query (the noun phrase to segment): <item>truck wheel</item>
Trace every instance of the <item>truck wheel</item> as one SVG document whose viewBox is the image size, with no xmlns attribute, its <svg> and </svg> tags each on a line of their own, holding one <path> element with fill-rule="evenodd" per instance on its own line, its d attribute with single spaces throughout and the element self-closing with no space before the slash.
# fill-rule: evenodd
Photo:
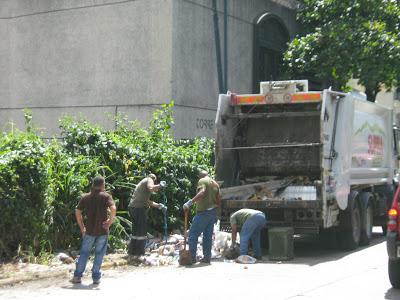
<svg viewBox="0 0 400 300">
<path fill-rule="evenodd" d="M 341 211 L 339 217 L 341 230 L 340 228 L 340 242 L 343 249 L 348 251 L 353 250 L 357 248 L 360 242 L 361 232 L 361 218 L 360 209 L 357 201 L 354 199 L 351 201 L 349 201 L 349 207 L 345 211 Z"/>
<path fill-rule="evenodd" d="M 400 288 L 400 260 L 390 260 L 389 258 L 388 263 L 388 270 L 389 278 L 391 285 L 395 288 Z"/>
<path fill-rule="evenodd" d="M 361 202 L 362 211 L 361 216 L 361 229 L 360 244 L 363 245 L 369 245 L 372 237 L 373 219 L 373 213 L 372 194 L 368 193 L 363 193 L 360 198 Z"/>
</svg>

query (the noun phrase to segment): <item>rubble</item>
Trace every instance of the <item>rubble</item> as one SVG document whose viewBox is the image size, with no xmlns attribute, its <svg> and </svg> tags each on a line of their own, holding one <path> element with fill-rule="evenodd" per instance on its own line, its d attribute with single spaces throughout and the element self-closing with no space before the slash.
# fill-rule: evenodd
<svg viewBox="0 0 400 300">
<path fill-rule="evenodd" d="M 108 254 L 104 257 L 102 268 L 104 270 L 125 265 L 132 265 L 140 267 L 167 266 L 179 266 L 179 251 L 183 249 L 184 237 L 180 232 L 175 231 L 166 239 L 163 237 L 150 237 L 146 246 L 146 251 L 144 256 L 137 256 L 127 255 L 125 251 L 118 250 Z M 43 265 L 20 262 L 4 264 L 0 264 L 0 286 L 14 284 L 20 282 L 33 280 L 43 278 L 49 278 L 53 277 L 71 275 L 75 268 L 75 262 L 79 252 L 77 251 L 68 251 L 55 254 L 52 260 L 50 260 L 48 265 Z M 214 228 L 212 251 L 212 259 L 220 259 L 225 262 L 230 263 L 235 263 L 234 258 L 225 257 L 231 245 L 231 234 L 219 230 L 219 223 Z M 203 259 L 202 248 L 202 236 L 200 236 L 198 244 L 197 255 L 197 260 Z M 89 259 L 85 274 L 90 273 L 93 255 Z"/>
<path fill-rule="evenodd" d="M 183 250 L 184 238 L 180 232 L 174 231 L 167 239 L 163 238 L 150 238 L 145 249 L 145 256 L 128 256 L 128 263 L 133 265 L 142 266 L 151 266 L 174 265 L 179 265 L 179 251 Z M 231 242 L 231 234 L 227 232 L 219 231 L 219 224 L 215 224 L 211 254 L 212 254 L 211 259 L 218 259 L 223 257 L 226 250 L 229 249 Z M 202 246 L 202 236 L 200 236 L 197 248 L 197 260 L 203 259 Z"/>
</svg>

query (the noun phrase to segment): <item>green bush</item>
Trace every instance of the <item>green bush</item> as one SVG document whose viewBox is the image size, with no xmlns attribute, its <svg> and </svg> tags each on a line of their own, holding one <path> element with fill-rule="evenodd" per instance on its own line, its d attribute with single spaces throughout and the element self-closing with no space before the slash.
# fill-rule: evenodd
<svg viewBox="0 0 400 300">
<path fill-rule="evenodd" d="M 138 182 L 151 171 L 161 180 L 165 180 L 168 185 L 164 192 L 153 195 L 154 200 L 168 205 L 168 228 L 171 230 L 182 226 L 182 205 L 187 198 L 194 196 L 196 187 L 198 171 L 203 168 L 213 174 L 213 140 L 205 138 L 198 138 L 190 140 L 175 140 L 169 131 L 173 123 L 173 102 L 156 111 L 148 128 L 144 129 L 134 122 L 128 122 L 121 116 L 116 117 L 116 130 L 105 130 L 86 121 L 64 118 L 60 123 L 63 138 L 62 142 L 56 140 L 46 143 L 34 132 L 31 113 L 26 113 L 27 128 L 26 132 L 14 132 L 0 135 L 0 203 L 1 207 L 0 230 L 0 256 L 12 257 L 25 251 L 36 254 L 58 248 L 78 247 L 80 240 L 80 232 L 75 219 L 74 210 L 82 193 L 89 192 L 91 179 L 99 173 L 106 178 L 106 189 L 113 197 L 117 205 L 117 219 L 111 228 L 109 241 L 112 248 L 123 248 L 130 232 L 131 223 L 127 211 L 131 193 Z M 163 217 L 160 211 L 152 209 L 149 212 L 149 229 L 163 233 Z"/>
<path fill-rule="evenodd" d="M 168 214 L 168 221 L 170 229 L 179 228 L 182 224 L 182 206 L 185 200 L 194 195 L 200 169 L 208 170 L 212 175 L 213 171 L 213 153 L 214 144 L 213 140 L 205 138 L 197 138 L 190 140 L 175 140 L 171 134 L 170 129 L 173 123 L 173 101 L 155 112 L 147 130 L 140 128 L 137 123 L 125 121 L 122 117 L 118 115 L 116 122 L 118 126 L 115 130 L 108 131 L 92 125 L 85 120 L 75 121 L 70 118 L 64 119 L 61 124 L 64 140 L 64 148 L 72 155 L 86 155 L 97 159 L 99 164 L 108 167 L 104 171 L 107 183 L 107 188 L 118 202 L 118 210 L 127 218 L 127 208 L 132 191 L 137 183 L 150 172 L 155 173 L 160 180 L 165 180 L 168 184 L 163 198 L 161 194 L 153 195 L 153 200 L 162 202 L 167 198 Z M 149 227 L 158 231 L 162 231 L 163 225 L 163 217 L 158 210 L 149 210 Z M 127 220 L 123 219 L 122 223 L 127 224 Z"/>
<path fill-rule="evenodd" d="M 0 205 L 1 209 L 0 228 L 0 252 L 2 256 L 9 256 L 16 253 L 19 249 L 28 250 L 34 253 L 38 253 L 42 248 L 47 246 L 49 228 L 53 221 L 53 200 L 50 182 L 47 147 L 38 136 L 31 132 L 18 132 L 0 136 Z"/>
</svg>

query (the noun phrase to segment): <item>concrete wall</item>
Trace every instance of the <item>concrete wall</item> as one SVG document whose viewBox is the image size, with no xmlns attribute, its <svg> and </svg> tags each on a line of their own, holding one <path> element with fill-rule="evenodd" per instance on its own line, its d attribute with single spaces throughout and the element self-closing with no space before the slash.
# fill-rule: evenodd
<svg viewBox="0 0 400 300">
<path fill-rule="evenodd" d="M 176 102 L 178 111 L 177 116 L 181 117 L 178 124 L 184 124 L 177 132 L 180 136 L 201 135 L 214 137 L 214 128 L 213 124 L 218 98 L 218 79 L 213 17 L 212 0 L 176 0 L 174 4 L 173 23 L 173 33 L 172 94 Z M 286 7 L 279 5 L 272 1 L 258 0 L 229 0 L 228 7 L 228 90 L 240 93 L 251 93 L 253 81 L 253 47 L 254 25 L 258 17 L 265 13 L 271 13 L 281 18 L 288 30 L 291 37 L 295 35 L 298 27 L 295 21 L 295 12 Z M 223 22 L 223 0 L 217 0 L 221 45 L 221 52 L 223 61 L 223 35 L 224 31 Z M 179 109 L 179 105 L 187 107 Z"/>
<path fill-rule="evenodd" d="M 176 137 L 214 136 L 214 121 L 218 96 L 218 84 L 212 4 L 211 0 L 2 0 L 0 7 L 0 116 L 0 127 L 11 121 L 23 128 L 23 108 L 28 107 L 32 109 L 34 122 L 48 137 L 58 134 L 58 119 L 65 114 L 86 116 L 88 120 L 110 128 L 114 127 L 114 121 L 103 114 L 125 113 L 130 119 L 137 119 L 145 125 L 150 118 L 154 109 L 160 104 L 175 100 L 175 124 L 174 133 Z M 258 16 L 268 12 L 276 15 L 283 20 L 291 36 L 295 35 L 296 27 L 294 11 L 275 3 L 283 1 L 252 0 L 229 0 L 228 15 L 228 89 L 241 93 L 252 92 L 253 54 L 253 25 Z M 218 0 L 221 45 L 223 48 L 223 0 Z"/>
<path fill-rule="evenodd" d="M 53 124 L 62 113 L 87 115 L 89 120 L 96 122 L 100 121 L 106 127 L 112 126 L 113 122 L 105 121 L 103 111 L 114 112 L 116 107 L 106 107 L 112 105 L 135 105 L 163 103 L 171 97 L 170 91 L 171 53 L 171 28 L 172 4 L 171 0 L 97 1 L 12 0 L 5 3 L 0 13 L 0 36 L 9 38 L 9 43 L 1 43 L 0 76 L 0 108 L 8 108 L 0 111 L 0 117 L 3 122 L 8 115 L 19 124 L 22 115 L 21 108 L 30 107 L 34 109 L 34 120 L 38 127 L 47 128 L 46 135 L 57 134 L 57 124 Z M 130 117 L 146 121 L 147 115 L 143 115 L 141 110 L 127 109 Z"/>
</svg>

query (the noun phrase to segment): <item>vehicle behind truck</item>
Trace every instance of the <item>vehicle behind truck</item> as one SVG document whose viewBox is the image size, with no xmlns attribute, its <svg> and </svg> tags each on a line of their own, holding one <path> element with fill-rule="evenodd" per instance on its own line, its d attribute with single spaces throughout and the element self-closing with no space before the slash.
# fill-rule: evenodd
<svg viewBox="0 0 400 300">
<path fill-rule="evenodd" d="M 370 243 L 373 225 L 386 229 L 387 214 L 393 195 L 394 176 L 397 172 L 397 153 L 394 138 L 392 110 L 368 101 L 361 93 L 342 93 L 326 89 L 322 91 L 309 91 L 307 80 L 294 81 L 273 81 L 260 83 L 260 94 L 239 95 L 231 93 L 219 96 L 216 124 L 216 179 L 222 182 L 221 226 L 227 226 L 232 212 L 245 207 L 257 209 L 266 213 L 269 227 L 292 227 L 295 234 L 310 234 L 336 237 L 342 247 L 349 250 Z"/>
</svg>

